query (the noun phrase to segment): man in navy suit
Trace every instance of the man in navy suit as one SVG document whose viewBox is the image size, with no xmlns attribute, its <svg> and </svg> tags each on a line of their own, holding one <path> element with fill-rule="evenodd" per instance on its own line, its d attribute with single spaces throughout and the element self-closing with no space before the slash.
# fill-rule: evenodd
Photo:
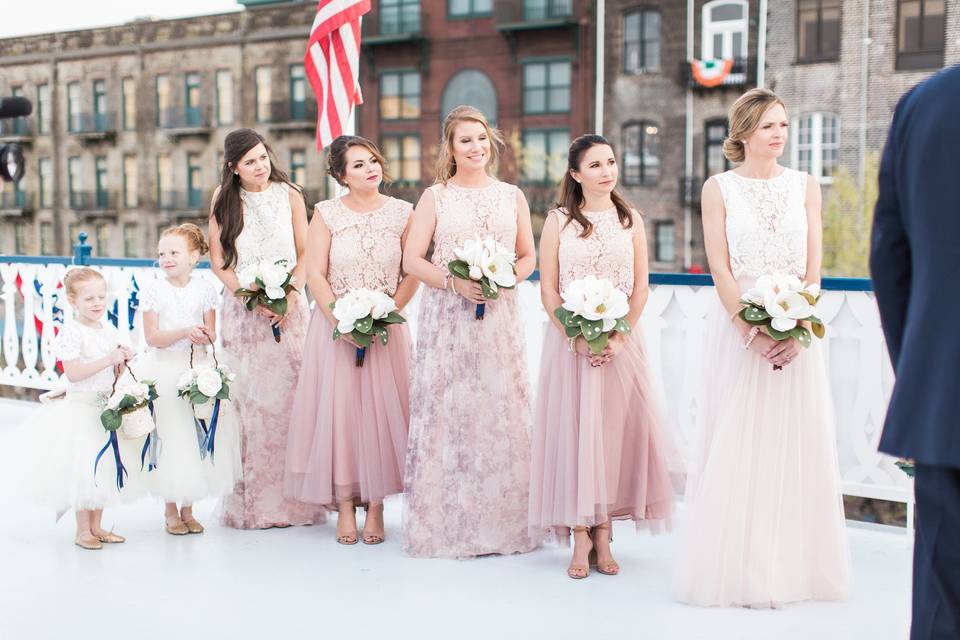
<svg viewBox="0 0 960 640">
<path fill-rule="evenodd" d="M 896 108 L 880 167 L 879 192 L 872 235 L 871 270 L 886 341 L 897 377 L 880 443 L 880 451 L 915 460 L 916 529 L 911 640 L 960 639 L 960 65 L 933 75 L 904 96 Z"/>
</svg>

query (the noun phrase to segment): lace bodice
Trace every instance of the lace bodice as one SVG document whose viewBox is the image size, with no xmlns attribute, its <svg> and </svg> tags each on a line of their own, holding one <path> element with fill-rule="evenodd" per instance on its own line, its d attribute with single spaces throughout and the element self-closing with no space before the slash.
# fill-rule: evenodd
<svg viewBox="0 0 960 640">
<path fill-rule="evenodd" d="M 212 283 L 195 272 L 186 286 L 181 288 L 172 285 L 166 277 L 160 277 L 144 286 L 140 303 L 141 312 L 153 311 L 158 313 L 158 328 L 163 331 L 174 330 L 203 323 L 203 316 L 206 311 L 215 309 L 218 304 L 218 294 Z M 175 350 L 189 350 L 191 344 L 188 339 L 182 339 L 165 348 Z"/>
<path fill-rule="evenodd" d="M 496 181 L 485 187 L 479 188 L 464 188 L 448 183 L 448 185 L 436 184 L 428 189 L 434 194 L 436 209 L 436 222 L 432 263 L 446 270 L 447 263 L 456 259 L 455 250 L 460 248 L 465 241 L 476 237 L 483 238 L 490 235 L 510 250 L 515 250 L 517 230 L 517 186 Z"/>
<path fill-rule="evenodd" d="M 54 348 L 57 359 L 61 361 L 81 360 L 83 362 L 89 362 L 102 358 L 115 350 L 119 343 L 119 335 L 115 327 L 103 319 L 100 329 L 95 329 L 75 321 L 64 324 L 56 338 Z M 113 384 L 114 376 L 112 367 L 106 367 L 89 377 L 77 382 L 72 382 L 64 375 L 62 379 L 67 383 L 66 389 L 68 393 L 82 391 L 108 392 Z"/>
<path fill-rule="evenodd" d="M 283 258 L 289 260 L 291 270 L 296 262 L 296 249 L 293 230 L 292 215 L 289 199 L 289 186 L 281 182 L 273 182 L 266 190 L 259 192 L 252 192 L 241 189 L 244 226 L 236 241 L 237 259 L 236 271 L 238 272 L 264 259 Z"/>
<path fill-rule="evenodd" d="M 784 167 L 782 175 L 769 179 L 750 179 L 729 171 L 714 176 L 721 189 L 726 211 L 726 234 L 732 275 L 736 278 L 756 278 L 766 274 L 783 273 L 803 278 L 806 270 L 808 229 L 805 204 L 807 174 Z"/>
<path fill-rule="evenodd" d="M 412 211 L 412 204 L 392 197 L 379 209 L 364 213 L 355 212 L 344 205 L 340 198 L 317 203 L 316 210 L 332 233 L 328 260 L 327 279 L 335 296 L 340 297 L 353 288 L 363 287 L 393 296 L 400 280 L 402 254 L 401 239 Z"/>
<path fill-rule="evenodd" d="M 574 220 L 568 224 L 566 215 L 555 209 L 548 214 L 557 216 L 560 224 L 559 245 L 559 291 L 563 292 L 571 281 L 590 275 L 610 280 L 616 288 L 624 292 L 628 297 L 632 294 L 634 282 L 634 259 L 633 236 L 643 222 L 638 215 L 634 214 L 634 226 L 628 229 L 621 225 L 615 207 L 604 211 L 582 213 L 593 223 L 593 232 L 586 238 L 579 237 L 582 227 Z"/>
</svg>

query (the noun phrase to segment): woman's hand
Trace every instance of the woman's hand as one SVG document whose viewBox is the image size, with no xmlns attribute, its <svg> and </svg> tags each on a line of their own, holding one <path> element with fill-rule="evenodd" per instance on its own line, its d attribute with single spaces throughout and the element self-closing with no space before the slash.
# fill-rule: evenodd
<svg viewBox="0 0 960 640">
<path fill-rule="evenodd" d="M 484 304 L 488 300 L 483 296 L 483 292 L 480 284 L 471 280 L 452 277 L 452 285 L 455 292 L 467 300 L 477 304 Z"/>
<path fill-rule="evenodd" d="M 601 352 L 591 357 L 591 366 L 602 366 L 610 361 L 625 348 L 627 337 L 622 332 L 614 332 L 609 336 L 607 344 Z"/>
<path fill-rule="evenodd" d="M 772 349 L 765 356 L 770 363 L 781 368 L 793 361 L 800 352 L 801 347 L 795 338 L 791 337 L 787 339 L 776 343 Z"/>
</svg>

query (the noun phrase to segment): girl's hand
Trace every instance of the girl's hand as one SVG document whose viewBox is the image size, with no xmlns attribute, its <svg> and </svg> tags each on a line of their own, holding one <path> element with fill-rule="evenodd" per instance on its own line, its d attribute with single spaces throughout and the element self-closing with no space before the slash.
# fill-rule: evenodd
<svg viewBox="0 0 960 640">
<path fill-rule="evenodd" d="M 482 289 L 479 283 L 469 280 L 454 277 L 452 280 L 452 285 L 455 292 L 467 300 L 477 304 L 484 304 L 488 300 L 484 298 Z"/>
<path fill-rule="evenodd" d="M 208 337 L 208 333 L 205 325 L 197 325 L 189 329 L 188 338 L 192 344 L 199 345 L 206 345 L 210 340 Z"/>
<path fill-rule="evenodd" d="M 114 366 L 117 367 L 133 357 L 132 349 L 122 346 L 117 346 L 115 350 L 109 355 L 109 363 Z"/>
</svg>

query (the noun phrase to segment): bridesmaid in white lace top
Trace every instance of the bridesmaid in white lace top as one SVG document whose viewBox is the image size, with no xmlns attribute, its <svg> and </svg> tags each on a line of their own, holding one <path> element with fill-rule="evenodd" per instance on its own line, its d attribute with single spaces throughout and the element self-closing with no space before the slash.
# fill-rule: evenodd
<svg viewBox="0 0 960 640">
<path fill-rule="evenodd" d="M 680 550 L 674 585 L 678 598 L 694 605 L 769 607 L 807 599 L 844 600 L 849 587 L 849 564 L 831 404 L 820 343 L 803 350 L 794 338 L 778 343 L 765 333 L 758 333 L 738 317 L 740 295 L 761 276 L 782 273 L 813 283 L 820 281 L 821 249 L 820 185 L 806 174 L 778 165 L 787 137 L 788 118 L 782 100 L 765 89 L 754 89 L 742 96 L 730 110 L 730 134 L 723 152 L 740 167 L 710 178 L 703 187 L 703 220 L 707 253 L 718 296 L 706 337 L 702 365 L 704 380 L 698 400 L 698 443 L 689 467 L 685 534 Z"/>
<path fill-rule="evenodd" d="M 231 293 L 240 288 L 236 273 L 265 259 L 285 258 L 293 267 L 296 288 L 302 289 L 305 278 L 304 251 L 307 222 L 302 194 L 276 165 L 263 138 L 250 128 L 230 132 L 224 141 L 224 164 L 220 185 L 214 195 L 209 226 L 211 268 L 225 286 L 221 330 L 223 349 L 238 378 L 230 388 L 240 430 L 243 480 L 224 502 L 224 523 L 236 528 L 266 528 L 324 521 L 323 510 L 283 497 L 283 474 L 291 406 L 299 373 L 308 319 L 306 299 L 301 290 L 289 292 L 287 313 L 281 317 L 261 305 L 251 312 Z M 270 325 L 282 327 L 281 342 L 276 342 Z"/>
</svg>

